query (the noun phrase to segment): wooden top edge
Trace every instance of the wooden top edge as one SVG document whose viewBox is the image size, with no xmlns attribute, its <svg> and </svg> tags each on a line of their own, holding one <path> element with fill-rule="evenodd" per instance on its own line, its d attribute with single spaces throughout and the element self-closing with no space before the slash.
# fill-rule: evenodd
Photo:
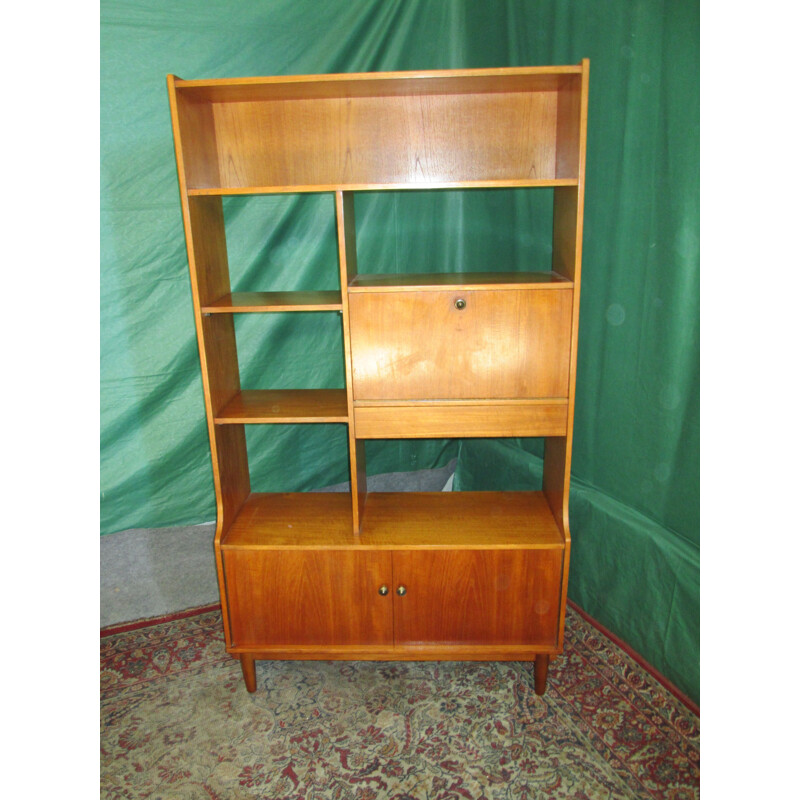
<svg viewBox="0 0 800 800">
<path fill-rule="evenodd" d="M 573 281 L 553 271 L 543 272 L 531 271 L 529 272 L 503 272 L 499 273 L 479 272 L 429 273 L 355 274 L 348 285 L 349 293 L 361 293 L 409 291 L 459 291 L 464 290 L 519 291 L 525 289 L 546 290 L 550 289 L 569 290 L 573 288 Z"/>
<path fill-rule="evenodd" d="M 439 78 L 490 77 L 540 75 L 581 74 L 588 65 L 588 59 L 584 59 L 579 65 L 537 66 L 466 69 L 342 73 L 275 76 L 253 76 L 233 78 L 201 79 L 185 80 L 170 74 L 176 88 L 197 88 L 270 84 L 284 84 L 301 83 L 420 79 Z"/>
<path fill-rule="evenodd" d="M 485 399 L 481 398 L 469 399 L 402 400 L 353 400 L 354 408 L 366 409 L 381 408 L 426 408 L 457 407 L 479 407 L 483 409 L 500 408 L 511 406 L 532 406 L 536 407 L 547 406 L 561 406 L 568 405 L 569 397 L 549 397 L 545 398 L 499 398 Z"/>
</svg>

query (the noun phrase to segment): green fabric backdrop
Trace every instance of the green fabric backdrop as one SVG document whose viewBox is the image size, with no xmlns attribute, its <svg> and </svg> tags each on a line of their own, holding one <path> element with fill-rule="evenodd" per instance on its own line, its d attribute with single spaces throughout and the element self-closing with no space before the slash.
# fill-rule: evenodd
<svg viewBox="0 0 800 800">
<path fill-rule="evenodd" d="M 583 281 L 571 504 L 573 543 L 570 596 L 697 700 L 699 696 L 699 6 L 691 0 L 593 0 L 483 1 L 384 0 L 231 2 L 227 0 L 106 0 L 101 7 L 101 533 L 212 521 L 215 507 L 165 79 L 170 71 L 183 78 L 563 64 L 591 58 Z M 362 194 L 357 199 L 359 265 L 365 272 L 550 268 L 551 190 Z M 333 288 L 338 284 L 332 198 L 328 194 L 299 197 L 228 198 L 224 201 L 233 283 L 241 290 Z M 246 388 L 343 386 L 341 329 L 337 315 L 303 314 L 236 318 L 242 376 Z M 374 473 L 441 466 L 457 455 L 456 488 L 527 488 L 541 479 L 540 440 L 369 442 L 367 471 Z M 347 480 L 345 430 L 334 426 L 247 426 L 255 490 L 306 490 Z"/>
</svg>

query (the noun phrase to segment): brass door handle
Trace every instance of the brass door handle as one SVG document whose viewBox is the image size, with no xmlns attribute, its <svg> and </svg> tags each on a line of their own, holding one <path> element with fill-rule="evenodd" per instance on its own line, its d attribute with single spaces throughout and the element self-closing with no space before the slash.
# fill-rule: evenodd
<svg viewBox="0 0 800 800">
<path fill-rule="evenodd" d="M 462 298 L 459 298 L 454 301 L 455 308 L 459 310 L 463 310 L 466 306 L 466 300 Z"/>
<path fill-rule="evenodd" d="M 385 585 L 385 584 L 380 586 L 378 590 L 379 595 L 383 596 L 387 595 L 389 591 L 388 586 Z"/>
<path fill-rule="evenodd" d="M 397 589 L 397 594 L 400 596 L 404 596 L 407 592 L 407 588 L 403 585 L 399 585 Z"/>
</svg>

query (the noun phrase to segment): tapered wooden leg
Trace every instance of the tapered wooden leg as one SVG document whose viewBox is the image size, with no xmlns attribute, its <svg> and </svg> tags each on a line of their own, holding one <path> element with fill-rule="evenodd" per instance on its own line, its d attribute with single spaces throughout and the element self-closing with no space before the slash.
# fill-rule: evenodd
<svg viewBox="0 0 800 800">
<path fill-rule="evenodd" d="M 240 657 L 242 671 L 247 691 L 251 693 L 256 691 L 256 683 L 255 660 L 253 656 L 242 654 Z"/>
<path fill-rule="evenodd" d="M 540 654 L 535 657 L 534 676 L 535 680 L 534 683 L 535 693 L 538 695 L 543 695 L 546 689 L 547 677 L 550 656 L 546 654 Z"/>
</svg>

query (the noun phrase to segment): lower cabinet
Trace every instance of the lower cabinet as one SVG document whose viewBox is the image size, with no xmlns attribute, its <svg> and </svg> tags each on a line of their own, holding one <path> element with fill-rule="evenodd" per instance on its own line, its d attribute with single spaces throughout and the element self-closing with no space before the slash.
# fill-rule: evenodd
<svg viewBox="0 0 800 800">
<path fill-rule="evenodd" d="M 474 647 L 473 657 L 481 657 L 480 647 L 555 650 L 558 641 L 564 549 L 351 549 L 227 550 L 223 553 L 228 617 L 233 651 L 255 652 L 310 647 L 324 659 L 326 648 L 371 651 L 377 658 L 446 657 L 448 648 Z"/>
</svg>

